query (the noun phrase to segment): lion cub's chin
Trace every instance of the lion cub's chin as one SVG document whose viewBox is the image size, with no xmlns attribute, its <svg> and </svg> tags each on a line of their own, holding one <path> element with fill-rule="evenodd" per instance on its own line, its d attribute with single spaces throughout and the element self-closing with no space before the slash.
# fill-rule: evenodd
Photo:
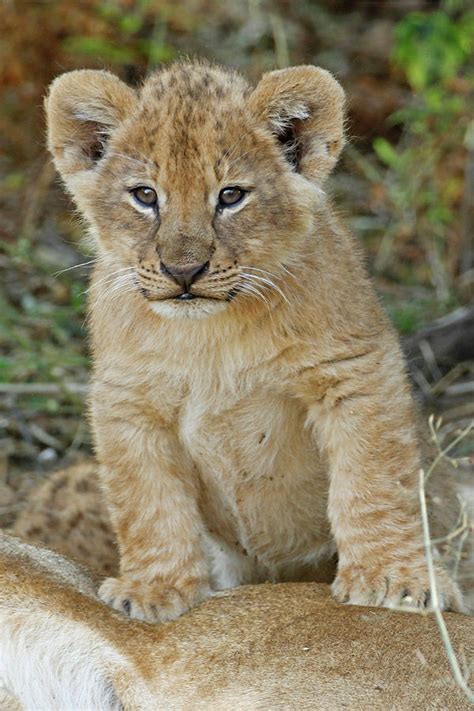
<svg viewBox="0 0 474 711">
<path fill-rule="evenodd" d="M 214 315 L 223 311 L 228 305 L 226 301 L 201 298 L 197 298 L 190 301 L 182 301 L 170 299 L 159 301 L 149 301 L 149 307 L 154 313 L 167 318 L 195 319 L 202 318 Z"/>
</svg>

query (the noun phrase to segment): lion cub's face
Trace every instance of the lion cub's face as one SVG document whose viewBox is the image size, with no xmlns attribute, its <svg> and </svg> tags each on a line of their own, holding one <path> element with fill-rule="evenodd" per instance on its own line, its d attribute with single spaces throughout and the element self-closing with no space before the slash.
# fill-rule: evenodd
<svg viewBox="0 0 474 711">
<path fill-rule="evenodd" d="M 139 95 L 109 73 L 86 71 L 68 73 L 54 82 L 47 103 L 49 126 L 49 145 L 62 176 L 92 228 L 102 256 L 110 266 L 111 286 L 140 292 L 154 310 L 165 316 L 198 316 L 217 312 L 233 300 L 266 298 L 279 292 L 278 279 L 298 257 L 313 225 L 313 216 L 321 182 L 335 161 L 342 144 L 342 91 L 331 75 L 310 66 L 266 74 L 253 92 L 241 76 L 202 64 L 178 64 L 149 78 Z"/>
</svg>

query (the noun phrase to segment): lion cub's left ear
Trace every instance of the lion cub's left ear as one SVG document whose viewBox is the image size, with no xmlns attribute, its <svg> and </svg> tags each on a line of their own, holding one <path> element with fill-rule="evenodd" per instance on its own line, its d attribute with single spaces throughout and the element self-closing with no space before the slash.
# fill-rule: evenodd
<svg viewBox="0 0 474 711">
<path fill-rule="evenodd" d="M 344 143 L 344 92 L 340 85 L 328 71 L 312 66 L 301 66 L 270 72 L 265 74 L 249 98 L 250 108 L 255 115 L 266 123 L 269 129 L 281 145 L 287 159 L 295 170 L 314 182 L 321 185 L 334 166 Z"/>
</svg>

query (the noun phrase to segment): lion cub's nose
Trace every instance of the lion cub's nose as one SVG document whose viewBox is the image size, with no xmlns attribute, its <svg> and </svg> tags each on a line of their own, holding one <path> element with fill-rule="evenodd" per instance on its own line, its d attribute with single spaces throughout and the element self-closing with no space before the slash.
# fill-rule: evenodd
<svg viewBox="0 0 474 711">
<path fill-rule="evenodd" d="M 191 265 L 184 267 L 180 267 L 172 265 L 166 265 L 161 261 L 160 267 L 162 272 L 170 277 L 175 281 L 187 292 L 192 283 L 197 280 L 197 278 L 206 272 L 209 267 L 209 260 L 205 263 L 197 265 Z"/>
</svg>

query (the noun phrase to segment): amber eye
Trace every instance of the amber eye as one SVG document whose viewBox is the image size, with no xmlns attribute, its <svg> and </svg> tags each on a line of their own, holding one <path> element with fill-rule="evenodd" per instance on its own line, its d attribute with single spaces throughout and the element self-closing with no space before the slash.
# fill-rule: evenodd
<svg viewBox="0 0 474 711">
<path fill-rule="evenodd" d="M 246 191 L 239 187 L 235 186 L 231 186 L 222 189 L 219 194 L 218 203 L 218 208 L 232 207 L 236 205 L 242 201 L 246 193 Z"/>
<path fill-rule="evenodd" d="M 147 207 L 152 208 L 156 206 L 158 199 L 155 190 L 146 186 L 140 186 L 131 190 L 129 190 L 139 204 Z"/>
</svg>

